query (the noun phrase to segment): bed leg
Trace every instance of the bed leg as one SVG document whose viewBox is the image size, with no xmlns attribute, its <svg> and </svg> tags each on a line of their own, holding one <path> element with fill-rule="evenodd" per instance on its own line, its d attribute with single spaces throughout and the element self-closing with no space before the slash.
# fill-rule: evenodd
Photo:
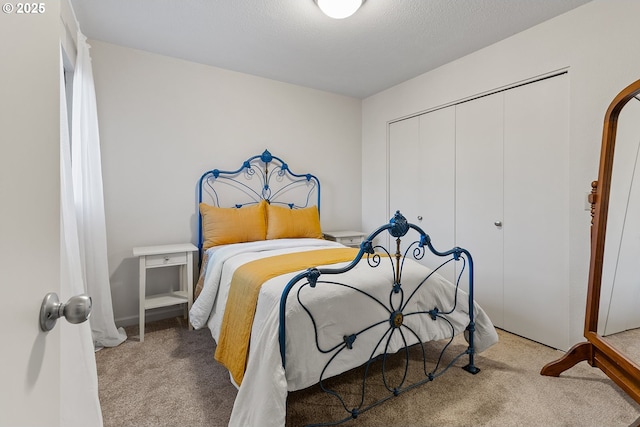
<svg viewBox="0 0 640 427">
<path fill-rule="evenodd" d="M 468 351 L 469 353 L 469 364 L 461 368 L 474 375 L 480 372 L 480 368 L 477 367 L 473 361 L 475 350 L 473 347 L 469 347 Z"/>
<path fill-rule="evenodd" d="M 481 371 L 481 369 L 477 367 L 472 363 L 470 361 L 470 363 L 462 368 L 463 369 L 468 372 L 474 375 L 475 375 Z"/>
<path fill-rule="evenodd" d="M 472 344 L 471 344 L 467 350 L 467 352 L 469 355 L 469 363 L 465 366 L 462 369 L 474 375 L 475 375 L 480 372 L 480 368 L 476 367 L 474 362 L 475 350 L 475 349 Z"/>
<path fill-rule="evenodd" d="M 474 342 L 475 322 L 473 322 L 473 316 L 471 311 L 471 320 L 469 324 L 466 329 L 468 336 L 468 340 L 469 346 L 467 352 L 469 355 L 469 364 L 468 364 L 462 368 L 470 373 L 474 375 L 480 372 L 480 368 L 476 367 L 474 363 L 475 349 Z M 469 304 L 472 304 L 471 300 Z"/>
</svg>

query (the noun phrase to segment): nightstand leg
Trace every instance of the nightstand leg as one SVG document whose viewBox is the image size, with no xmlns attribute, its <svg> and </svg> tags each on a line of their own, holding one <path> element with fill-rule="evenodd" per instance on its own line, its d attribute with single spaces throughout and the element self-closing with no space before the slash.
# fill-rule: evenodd
<svg viewBox="0 0 640 427">
<path fill-rule="evenodd" d="M 142 255 L 139 259 L 139 341 L 142 342 L 144 341 L 145 315 L 145 307 L 146 285 L 146 257 Z"/>
<path fill-rule="evenodd" d="M 187 271 L 186 273 L 185 265 L 181 265 L 180 268 L 180 272 L 179 283 L 180 291 L 187 291 L 186 281 L 186 277 Z M 188 318 L 188 307 L 187 305 L 183 305 L 183 318 L 186 319 Z"/>
<path fill-rule="evenodd" d="M 193 301 L 193 252 L 188 252 L 187 257 L 187 274 L 186 272 L 187 290 L 188 301 L 187 306 L 187 316 L 190 311 Z M 188 324 L 190 330 L 194 329 L 189 319 Z"/>
</svg>

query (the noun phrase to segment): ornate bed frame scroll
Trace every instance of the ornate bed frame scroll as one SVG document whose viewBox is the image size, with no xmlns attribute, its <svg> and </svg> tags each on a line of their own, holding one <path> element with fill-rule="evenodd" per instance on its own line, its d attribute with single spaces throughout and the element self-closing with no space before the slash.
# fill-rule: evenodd
<svg viewBox="0 0 640 427">
<path fill-rule="evenodd" d="M 431 381 L 443 374 L 462 356 L 468 355 L 469 362 L 463 369 L 475 375 L 481 370 L 474 365 L 475 348 L 474 344 L 473 265 L 472 257 L 467 250 L 457 247 L 445 252 L 435 250 L 428 235 L 419 227 L 409 222 L 397 211 L 391 221 L 370 234 L 362 244 L 356 258 L 344 268 L 311 268 L 291 279 L 282 294 L 280 305 L 279 341 L 283 367 L 286 367 L 286 308 L 289 295 L 297 284 L 297 291 L 293 293 L 313 322 L 317 351 L 332 355 L 320 374 L 319 384 L 323 391 L 337 398 L 348 415 L 339 421 L 313 425 L 335 425 L 345 422 L 399 394 Z M 377 322 L 360 330 L 336 339 L 329 348 L 325 348 L 318 342 L 318 327 L 313 315 L 304 303 L 301 291 L 306 288 L 315 288 L 320 285 L 349 288 L 357 294 L 384 307 L 389 314 Z M 385 332 L 380 336 L 366 363 L 362 381 L 360 402 L 354 407 L 349 407 L 341 395 L 325 385 L 325 375 L 328 368 L 339 354 L 356 346 L 360 335 L 371 332 L 375 326 L 387 324 Z M 456 297 L 451 308 L 437 307 L 424 311 L 407 311 L 408 302 L 421 290 L 428 286 L 427 279 L 450 261 L 462 263 L 456 283 Z M 361 261 L 365 254 L 368 265 L 372 268 L 382 268 L 388 258 L 393 274 L 393 283 L 389 283 L 389 301 L 382 301 L 366 292 L 340 280 L 339 274 L 349 271 Z M 442 356 L 454 339 L 454 327 L 445 316 L 455 310 L 458 303 L 457 294 L 461 278 L 468 267 L 469 293 L 469 323 L 466 330 L 468 345 L 465 351 L 456 355 L 445 365 Z M 439 355 L 433 369 L 427 370 L 426 350 L 423 339 L 404 321 L 411 316 L 424 316 L 425 320 L 446 322 L 451 328 L 451 336 Z M 427 249 L 436 256 L 445 258 L 444 262 L 425 277 L 414 291 L 406 296 L 402 285 L 402 273 L 405 259 L 411 255 L 415 259 L 423 259 Z M 387 351 L 393 335 L 399 333 L 405 347 L 397 352 L 405 355 L 404 375 L 398 384 L 392 385 L 385 371 L 386 362 L 391 355 Z M 377 360 L 382 361 L 382 375 L 384 386 L 389 394 L 370 404 L 365 405 L 365 385 L 371 364 Z M 409 384 L 406 379 L 409 362 L 409 348 L 407 336 L 422 350 L 423 379 Z M 393 255 L 382 246 L 374 245 L 374 239 L 386 230 L 396 240 L 396 251 Z M 401 239 L 406 236 L 411 228 L 418 233 L 418 239 L 409 243 L 403 253 L 401 249 Z"/>
<path fill-rule="evenodd" d="M 199 180 L 198 193 L 198 204 L 204 202 L 216 207 L 240 207 L 255 204 L 265 200 L 271 204 L 287 206 L 292 209 L 303 208 L 315 204 L 320 212 L 320 183 L 317 177 L 311 174 L 296 174 L 292 172 L 286 162 L 265 150 L 262 154 L 251 157 L 243 162 L 241 167 L 233 171 L 214 169 L 203 174 Z M 202 229 L 202 215 L 198 213 L 198 246 L 201 261 L 202 257 L 203 236 Z"/>
</svg>

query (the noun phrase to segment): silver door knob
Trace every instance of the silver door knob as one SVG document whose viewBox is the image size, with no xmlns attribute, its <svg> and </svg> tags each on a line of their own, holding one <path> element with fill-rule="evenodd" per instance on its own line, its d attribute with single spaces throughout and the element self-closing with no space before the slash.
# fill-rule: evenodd
<svg viewBox="0 0 640 427">
<path fill-rule="evenodd" d="M 417 220 L 420 221 L 424 220 L 423 219 L 423 217 L 421 216 L 417 216 Z"/>
<path fill-rule="evenodd" d="M 495 226 L 500 227 L 502 226 L 502 222 L 500 221 L 495 221 L 494 224 Z"/>
<path fill-rule="evenodd" d="M 81 323 L 87 320 L 90 316 L 92 305 L 91 297 L 84 294 L 72 297 L 65 304 L 60 303 L 56 293 L 48 293 L 45 297 L 42 303 L 40 313 L 40 326 L 42 331 L 46 332 L 52 330 L 55 325 L 58 318 L 65 317 L 70 323 L 75 324 Z"/>
</svg>

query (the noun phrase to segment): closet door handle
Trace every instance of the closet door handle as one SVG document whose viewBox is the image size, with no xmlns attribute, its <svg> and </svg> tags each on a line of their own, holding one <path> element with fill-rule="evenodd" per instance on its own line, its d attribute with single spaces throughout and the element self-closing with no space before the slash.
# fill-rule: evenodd
<svg viewBox="0 0 640 427">
<path fill-rule="evenodd" d="M 494 224 L 497 227 L 502 227 L 502 222 L 500 221 L 495 221 Z"/>
</svg>

